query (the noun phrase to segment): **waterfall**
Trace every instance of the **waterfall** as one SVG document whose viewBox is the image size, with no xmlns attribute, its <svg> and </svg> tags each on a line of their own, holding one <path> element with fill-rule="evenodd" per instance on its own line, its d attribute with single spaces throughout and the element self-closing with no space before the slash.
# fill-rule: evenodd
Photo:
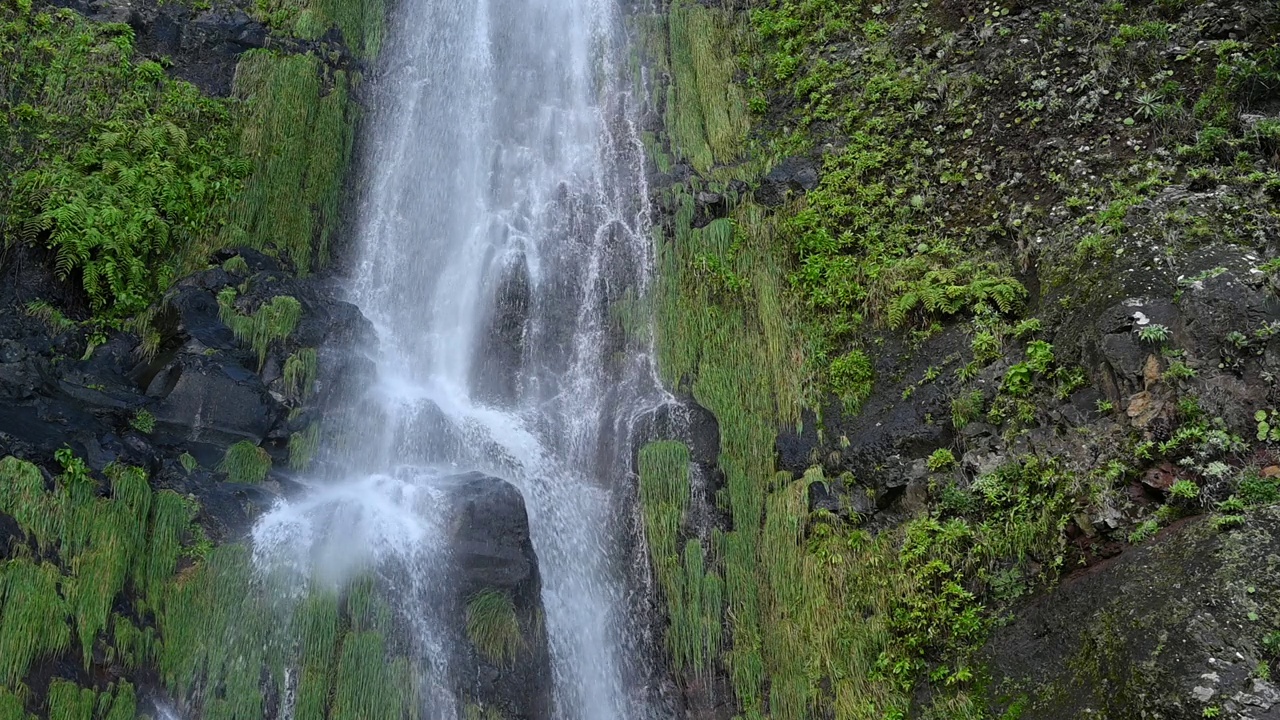
<svg viewBox="0 0 1280 720">
<path fill-rule="evenodd" d="M 663 399 L 654 376 L 644 309 L 651 264 L 643 160 L 626 74 L 622 18 L 611 0 L 523 0 L 468 3 L 449 0 L 403 0 L 383 55 L 367 132 L 357 256 L 349 295 L 376 327 L 378 344 L 367 351 L 375 369 L 367 386 L 348 401 L 339 444 L 322 450 L 326 462 L 305 498 L 278 507 L 254 529 L 255 553 L 261 563 L 290 566 L 309 582 L 342 582 L 363 569 L 391 564 L 398 568 L 391 599 L 409 625 L 410 643 L 423 661 L 423 717 L 456 718 L 458 702 L 448 684 L 448 646 L 459 634 L 434 607 L 449 581 L 441 547 L 440 478 L 476 470 L 513 482 L 525 500 L 538 562 L 554 683 L 554 717 L 569 720 L 643 720 L 653 716 L 628 619 L 625 556 L 618 549 L 631 522 L 618 514 L 630 470 L 628 434 L 633 417 Z"/>
</svg>

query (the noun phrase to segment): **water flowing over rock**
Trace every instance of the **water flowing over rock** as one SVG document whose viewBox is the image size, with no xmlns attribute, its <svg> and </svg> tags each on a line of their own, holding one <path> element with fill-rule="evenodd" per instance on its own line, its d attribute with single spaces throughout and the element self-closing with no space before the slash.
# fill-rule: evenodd
<svg viewBox="0 0 1280 720">
<path fill-rule="evenodd" d="M 372 366 L 326 403 L 326 443 L 308 489 L 266 517 L 255 530 L 261 564 L 297 568 L 299 583 L 317 572 L 342 582 L 372 571 L 396 618 L 403 645 L 419 653 L 424 716 L 442 720 L 488 712 L 531 720 L 647 720 L 671 716 L 654 704 L 658 686 L 644 621 L 628 611 L 627 598 L 640 590 L 626 577 L 631 529 L 628 479 L 632 417 L 662 399 L 648 353 L 648 333 L 626 333 L 618 321 L 620 301 L 646 294 L 651 264 L 640 149 L 620 58 L 620 19 L 610 2 L 539 0 L 501 8 L 421 0 L 404 2 L 382 57 L 386 69 L 371 90 L 378 107 L 367 129 L 369 149 L 349 296 L 373 325 L 377 338 L 349 354 Z"/>
</svg>

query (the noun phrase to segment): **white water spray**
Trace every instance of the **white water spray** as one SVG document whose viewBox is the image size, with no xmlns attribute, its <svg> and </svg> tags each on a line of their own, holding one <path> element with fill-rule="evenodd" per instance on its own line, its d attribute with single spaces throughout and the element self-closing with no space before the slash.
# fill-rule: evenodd
<svg viewBox="0 0 1280 720">
<path fill-rule="evenodd" d="M 555 717 L 567 720 L 647 720 L 653 716 L 628 649 L 621 560 L 614 549 L 628 519 L 617 517 L 617 495 L 628 474 L 627 434 L 632 416 L 659 395 L 644 340 L 626 337 L 618 313 L 646 293 L 651 266 L 641 151 L 618 59 L 624 57 L 618 12 L 610 0 L 526 0 L 469 3 L 446 0 L 403 0 L 402 13 L 390 36 L 372 120 L 360 225 L 361 250 L 350 296 L 376 326 L 380 345 L 369 353 L 378 375 L 357 409 L 361 421 L 341 449 L 324 448 L 337 477 L 318 482 L 306 499 L 278 507 L 254 529 L 255 556 L 263 566 L 295 574 L 299 582 L 334 582 L 389 561 L 411 569 L 412 582 L 397 591 L 402 614 L 416 618 L 414 648 L 427 657 L 426 717 L 453 717 L 441 651 L 451 634 L 421 604 L 443 582 L 438 477 L 474 469 L 512 481 L 525 498 L 540 569 L 555 685 Z"/>
</svg>

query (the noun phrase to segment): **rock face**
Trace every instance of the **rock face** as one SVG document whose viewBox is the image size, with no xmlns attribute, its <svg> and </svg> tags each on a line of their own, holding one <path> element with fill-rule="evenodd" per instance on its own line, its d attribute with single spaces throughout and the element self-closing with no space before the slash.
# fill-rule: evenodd
<svg viewBox="0 0 1280 720">
<path fill-rule="evenodd" d="M 21 277 L 26 265 L 16 261 L 5 268 L 4 312 L 0 314 L 0 456 L 11 454 L 47 466 L 56 450 L 67 445 L 96 472 L 115 462 L 143 467 L 159 484 L 196 497 L 205 509 L 205 520 L 218 539 L 246 530 L 255 509 L 270 505 L 272 494 L 266 490 L 225 483 L 217 468 L 227 447 L 243 440 L 267 448 L 279 469 L 287 466 L 289 437 L 314 421 L 314 409 L 363 376 L 361 356 L 352 349 L 372 342 L 372 328 L 355 307 L 337 299 L 328 281 L 321 279 L 298 280 L 280 272 L 273 261 L 247 248 L 235 254 L 245 261 L 247 270 L 238 277 L 217 268 L 186 277 L 175 285 L 155 323 L 161 335 L 160 349 L 150 361 L 141 354 L 139 338 L 119 332 L 91 350 L 85 330 L 42 321 L 24 309 L 29 282 Z M 287 338 L 270 344 L 259 369 L 259 356 L 220 319 L 217 293 L 230 286 L 243 287 L 237 302 L 250 309 L 280 294 L 294 297 L 302 307 L 302 317 Z M 296 413 L 282 370 L 289 355 L 303 348 L 318 348 L 314 392 Z M 187 470 L 177 460 L 186 452 L 201 466 Z M 287 475 L 275 472 L 272 479 L 287 480 Z"/>
<path fill-rule="evenodd" d="M 541 581 L 530 535 L 526 508 L 520 492 L 507 481 L 473 472 L 445 480 L 450 503 L 448 536 L 453 569 L 452 584 L 453 601 L 459 612 L 454 627 L 468 629 L 468 611 L 480 595 L 496 593 L 510 598 L 521 635 L 514 657 L 505 660 L 489 657 L 477 647 L 472 637 L 459 641 L 451 666 L 458 694 L 477 707 L 497 709 L 505 719 L 548 720 L 552 717 L 552 676 L 541 601 Z"/>
<path fill-rule="evenodd" d="M 992 698 L 1000 710 L 1021 701 L 1024 717 L 1052 720 L 1084 717 L 1192 719 L 1208 717 L 1207 708 L 1217 708 L 1220 717 L 1258 719 L 1280 717 L 1280 686 L 1270 679 L 1276 663 L 1276 648 L 1265 643 L 1280 609 L 1280 508 L 1273 506 L 1249 514 L 1243 527 L 1219 533 L 1204 519 L 1171 528 L 1152 545 L 1134 549 L 1065 581 L 1054 591 L 1015 611 L 1013 623 L 997 630 L 985 649 L 993 682 Z"/>
</svg>

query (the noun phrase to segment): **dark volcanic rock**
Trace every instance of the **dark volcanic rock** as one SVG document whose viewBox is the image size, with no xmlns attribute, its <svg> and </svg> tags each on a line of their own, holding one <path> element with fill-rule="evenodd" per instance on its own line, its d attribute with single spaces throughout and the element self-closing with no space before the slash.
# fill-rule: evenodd
<svg viewBox="0 0 1280 720">
<path fill-rule="evenodd" d="M 1222 717 L 1259 719 L 1280 717 L 1280 687 L 1259 675 L 1260 664 L 1275 664 L 1274 654 L 1262 643 L 1280 609 L 1280 509 L 1274 506 L 1250 513 L 1244 528 L 1218 533 L 1205 518 L 1172 528 L 1150 546 L 1135 548 L 1063 582 L 1055 591 L 1015 610 L 1013 622 L 996 629 L 984 652 L 990 664 L 994 704 L 1004 706 L 1020 697 L 1027 699 L 1021 717 L 1054 720 L 1083 717 L 1193 719 L 1206 717 L 1205 708 L 1217 707 Z"/>
<path fill-rule="evenodd" d="M 458 612 L 453 627 L 466 627 L 465 611 L 468 601 L 483 591 L 506 592 L 513 600 L 524 643 L 513 661 L 505 664 L 493 662 L 465 640 L 457 644 L 459 649 L 451 665 L 459 695 L 486 707 L 497 707 L 504 717 L 523 720 L 551 719 L 552 676 L 541 599 L 541 583 L 524 501 L 519 491 L 508 482 L 478 473 L 466 473 L 444 481 L 450 501 L 448 540 L 453 566 L 452 591 Z"/>
<path fill-rule="evenodd" d="M 801 157 L 791 157 L 783 160 L 764 178 L 754 196 L 757 201 L 767 206 L 774 207 L 781 206 L 792 194 L 806 192 L 817 187 L 820 179 L 818 164 L 809 158 Z"/>
<path fill-rule="evenodd" d="M 479 340 L 470 380 L 473 393 L 483 400 L 504 403 L 516 399 L 525 348 L 526 330 L 531 300 L 530 278 L 526 261 L 522 254 L 507 260 L 500 271 L 497 290 L 486 330 Z"/>
</svg>

